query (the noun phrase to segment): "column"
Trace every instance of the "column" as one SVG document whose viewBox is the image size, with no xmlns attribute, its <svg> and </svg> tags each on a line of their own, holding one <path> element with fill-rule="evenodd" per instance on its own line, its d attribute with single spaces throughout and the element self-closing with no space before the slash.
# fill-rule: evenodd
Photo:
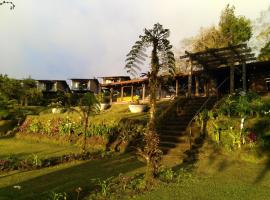
<svg viewBox="0 0 270 200">
<path fill-rule="evenodd" d="M 161 85 L 162 84 L 159 84 L 158 91 L 159 99 L 161 99 L 162 94 Z"/>
<path fill-rule="evenodd" d="M 178 96 L 179 92 L 179 81 L 180 80 L 176 79 L 176 94 L 174 95 Z"/>
<path fill-rule="evenodd" d="M 195 76 L 195 96 L 199 96 L 199 80 L 198 76 Z"/>
<path fill-rule="evenodd" d="M 144 103 L 145 100 L 145 84 L 141 85 L 143 86 L 142 89 L 142 99 Z"/>
<path fill-rule="evenodd" d="M 121 86 L 121 102 L 123 102 L 123 92 L 124 88 L 125 87 Z"/>
<path fill-rule="evenodd" d="M 131 100 L 133 103 L 133 91 L 134 89 L 132 84 L 131 89 Z"/>
<path fill-rule="evenodd" d="M 112 104 L 113 100 L 113 88 L 110 88 L 110 104 Z"/>
<path fill-rule="evenodd" d="M 188 77 L 188 98 L 192 97 L 191 96 L 191 94 L 192 90 L 191 92 L 192 88 L 192 63 L 190 59 L 189 63 L 189 67 L 190 69 Z"/>
</svg>

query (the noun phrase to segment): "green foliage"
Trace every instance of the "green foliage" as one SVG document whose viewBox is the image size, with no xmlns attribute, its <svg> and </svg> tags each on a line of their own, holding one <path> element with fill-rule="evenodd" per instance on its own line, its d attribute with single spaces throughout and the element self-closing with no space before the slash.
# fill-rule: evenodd
<svg viewBox="0 0 270 200">
<path fill-rule="evenodd" d="M 106 195 L 107 197 L 109 193 L 111 188 L 112 182 L 113 177 L 110 177 L 104 180 L 99 179 L 101 178 L 96 179 L 92 179 L 92 181 L 97 181 L 97 185 L 101 188 L 100 189 L 102 196 L 106 197 Z"/>
<path fill-rule="evenodd" d="M 52 200 L 67 200 L 67 195 L 64 191 L 63 193 L 59 192 L 52 192 L 49 199 Z"/>
<path fill-rule="evenodd" d="M 219 21 L 220 30 L 222 34 L 227 40 L 228 44 L 226 45 L 236 45 L 240 43 L 245 42 L 249 40 L 252 34 L 251 27 L 251 21 L 246 18 L 243 16 L 238 16 L 240 17 L 235 16 L 235 7 L 228 4 L 224 10 L 223 11 L 220 17 L 220 23 Z"/>
<path fill-rule="evenodd" d="M 37 168 L 37 167 L 41 167 L 42 165 L 42 161 L 37 154 L 33 154 L 30 158 L 29 160 L 32 165 L 33 166 Z"/>
<path fill-rule="evenodd" d="M 91 124 L 89 127 L 88 132 L 87 130 L 87 135 L 88 137 L 93 136 L 104 136 L 102 137 L 108 136 L 114 133 L 117 129 L 117 125 L 113 125 L 99 124 Z"/>
<path fill-rule="evenodd" d="M 210 48 L 220 48 L 225 47 L 231 45 L 236 45 L 245 42 L 249 40 L 252 34 L 251 21 L 243 16 L 235 16 L 235 7 L 233 6 L 227 5 L 221 14 L 218 26 L 212 26 L 208 28 L 202 28 L 197 36 L 190 38 L 185 39 L 184 41 L 186 49 L 193 51 L 204 51 Z"/>
<path fill-rule="evenodd" d="M 146 55 L 144 52 L 147 47 L 151 46 L 155 52 L 155 57 L 160 57 L 160 59 L 154 60 L 152 58 L 150 73 L 156 73 L 160 70 L 166 70 L 171 73 L 174 73 L 175 66 L 174 63 L 175 62 L 174 55 L 172 51 L 172 47 L 168 39 L 170 33 L 168 29 L 164 29 L 163 26 L 158 23 L 154 25 L 153 29 L 144 29 L 144 35 L 139 36 L 140 40 L 137 41 L 133 46 L 131 51 L 127 54 L 126 65 L 125 67 L 130 74 L 136 76 L 137 72 L 141 68 L 137 64 L 142 63 L 145 59 Z M 163 55 L 162 57 L 158 55 Z"/>
<path fill-rule="evenodd" d="M 171 182 L 172 181 L 174 177 L 174 173 L 172 169 L 170 168 L 166 169 L 164 169 L 159 172 L 158 177 L 161 181 L 167 182 Z"/>
</svg>

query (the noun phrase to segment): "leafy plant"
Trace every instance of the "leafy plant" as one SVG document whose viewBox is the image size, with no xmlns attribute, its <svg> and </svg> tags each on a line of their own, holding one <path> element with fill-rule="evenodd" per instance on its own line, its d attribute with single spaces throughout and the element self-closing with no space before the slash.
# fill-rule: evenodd
<svg viewBox="0 0 270 200">
<path fill-rule="evenodd" d="M 98 183 L 96 183 L 100 188 L 102 196 L 106 197 L 109 193 L 112 183 L 112 181 L 113 177 L 110 177 L 104 180 L 99 179 L 101 178 L 95 179 L 93 179 L 91 180 Z"/>
<path fill-rule="evenodd" d="M 56 193 L 58 192 L 52 192 L 50 196 L 50 200 L 67 200 L 67 194 L 65 192 L 61 193 L 62 192 Z"/>
<path fill-rule="evenodd" d="M 160 180 L 164 181 L 165 182 L 171 182 L 174 178 L 174 173 L 172 169 L 170 168 L 166 168 L 168 169 L 163 169 L 159 174 L 158 176 Z"/>
<path fill-rule="evenodd" d="M 42 160 L 37 156 L 39 155 L 34 154 L 29 158 L 31 159 L 29 159 L 33 167 L 34 165 L 35 168 L 43 166 L 42 165 Z"/>
</svg>

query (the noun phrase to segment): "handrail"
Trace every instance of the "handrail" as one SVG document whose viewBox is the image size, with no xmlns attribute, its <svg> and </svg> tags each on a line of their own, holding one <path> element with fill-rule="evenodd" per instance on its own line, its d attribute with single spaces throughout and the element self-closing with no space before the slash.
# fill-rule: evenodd
<svg viewBox="0 0 270 200">
<path fill-rule="evenodd" d="M 189 137 L 190 147 L 191 149 L 191 138 L 192 134 L 191 129 L 191 125 L 194 120 L 199 114 L 202 110 L 207 104 L 208 102 L 211 98 L 211 96 L 209 96 L 198 110 L 190 121 L 187 126 L 187 128 L 190 128 Z M 230 77 L 226 77 L 216 88 L 217 91 L 229 78 Z"/>
</svg>

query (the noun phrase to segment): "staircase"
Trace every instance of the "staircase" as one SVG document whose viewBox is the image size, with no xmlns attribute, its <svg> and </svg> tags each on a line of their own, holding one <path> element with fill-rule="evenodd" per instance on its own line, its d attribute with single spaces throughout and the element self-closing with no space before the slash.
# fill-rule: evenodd
<svg viewBox="0 0 270 200">
<path fill-rule="evenodd" d="M 163 152 L 164 156 L 163 157 L 163 161 L 166 165 L 175 164 L 177 163 L 171 163 L 172 161 L 178 163 L 182 161 L 185 156 L 184 152 L 190 148 L 189 137 L 189 131 L 187 131 L 187 127 L 189 123 L 197 112 L 200 109 L 207 99 L 206 97 L 193 97 L 195 98 L 182 100 L 177 102 L 165 116 L 164 116 L 158 129 L 158 131 L 160 138 L 160 147 Z M 205 108 L 211 109 L 215 102 L 216 102 L 216 98 L 212 98 L 208 99 L 207 103 L 205 106 Z M 197 136 L 194 134 L 192 140 Z M 199 130 L 193 132 L 199 133 Z"/>
</svg>

